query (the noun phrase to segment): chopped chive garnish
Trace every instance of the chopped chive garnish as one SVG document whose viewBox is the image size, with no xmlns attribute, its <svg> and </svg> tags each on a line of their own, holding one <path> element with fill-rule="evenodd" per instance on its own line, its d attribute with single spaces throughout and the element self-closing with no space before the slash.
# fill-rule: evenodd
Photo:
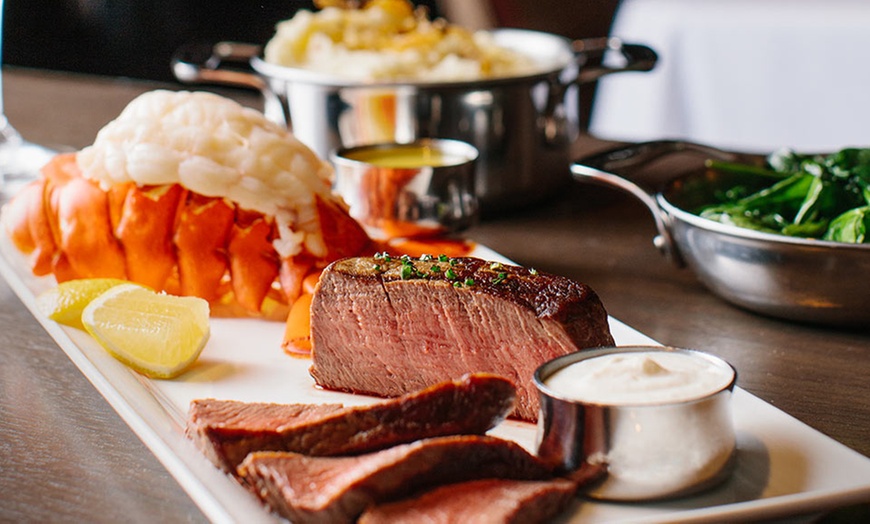
<svg viewBox="0 0 870 524">
<path fill-rule="evenodd" d="M 462 287 L 462 283 L 458 281 L 453 283 L 453 286 L 458 288 Z"/>
<path fill-rule="evenodd" d="M 440 266 L 436 265 L 432 265 L 430 268 L 430 271 L 434 273 L 439 273 L 441 270 Z"/>
<path fill-rule="evenodd" d="M 404 280 L 411 279 L 414 275 L 414 270 L 412 266 L 408 265 L 403 265 L 401 271 L 401 278 Z"/>
<path fill-rule="evenodd" d="M 448 259 L 447 255 L 443 254 L 440 254 L 438 258 L 439 261 L 442 262 L 447 262 L 448 260 Z"/>
<path fill-rule="evenodd" d="M 429 254 L 424 254 L 420 257 L 420 261 L 426 262 L 431 261 L 433 260 L 433 256 Z"/>
<path fill-rule="evenodd" d="M 494 270 L 499 269 L 502 267 L 502 264 L 498 262 L 494 262 L 490 264 L 490 269 Z"/>
<path fill-rule="evenodd" d="M 466 278 L 465 283 L 466 286 L 473 286 L 474 284 L 475 283 L 473 279 L 469 277 L 470 278 Z"/>
<path fill-rule="evenodd" d="M 532 268 L 529 270 L 531 275 L 537 275 L 538 273 L 538 271 L 536 269 Z"/>
<path fill-rule="evenodd" d="M 376 271 L 381 271 L 382 268 L 381 265 L 377 264 L 374 264 L 373 269 Z"/>
<path fill-rule="evenodd" d="M 445 273 L 446 278 L 453 280 L 457 278 L 456 274 L 452 269 L 448 269 Z"/>
</svg>

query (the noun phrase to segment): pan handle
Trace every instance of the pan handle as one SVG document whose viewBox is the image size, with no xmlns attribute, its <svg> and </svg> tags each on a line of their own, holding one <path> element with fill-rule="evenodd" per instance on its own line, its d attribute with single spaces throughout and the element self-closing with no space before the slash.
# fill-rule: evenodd
<svg viewBox="0 0 870 524">
<path fill-rule="evenodd" d="M 259 55 L 261 49 L 258 45 L 224 41 L 213 44 L 186 44 L 177 49 L 172 58 L 171 65 L 173 73 L 180 82 L 188 84 L 208 84 L 255 89 L 262 94 L 264 101 L 264 113 L 267 118 L 285 127 L 289 125 L 289 118 L 279 97 L 262 77 L 252 72 L 236 69 L 230 69 L 223 67 L 229 64 L 249 66 L 252 59 Z"/>
<path fill-rule="evenodd" d="M 659 140 L 620 146 L 584 158 L 576 162 L 607 172 L 615 172 L 647 164 L 666 156 L 678 153 L 695 153 L 725 161 L 743 163 L 755 165 L 763 165 L 764 157 L 757 155 L 736 153 L 722 150 L 711 146 L 680 140 Z"/>
<path fill-rule="evenodd" d="M 679 267 L 685 267 L 685 263 L 671 232 L 672 217 L 660 207 L 655 196 L 637 184 L 624 177 L 613 173 L 644 165 L 671 154 L 680 153 L 696 153 L 708 158 L 761 166 L 765 164 L 765 157 L 755 154 L 736 153 L 722 150 L 711 146 L 680 140 L 658 140 L 624 145 L 577 160 L 570 168 L 574 179 L 583 182 L 590 182 L 617 188 L 632 194 L 647 206 L 652 213 L 659 233 L 654 240 L 656 247 L 670 260 Z"/>
<path fill-rule="evenodd" d="M 658 159 L 674 153 L 695 153 L 722 160 L 757 165 L 762 165 L 765 159 L 758 155 L 735 153 L 696 143 L 678 140 L 661 140 L 624 145 L 577 160 L 570 168 L 575 181 L 590 182 L 617 188 L 632 194 L 647 206 L 653 215 L 658 233 L 654 240 L 654 244 L 666 257 L 679 267 L 685 267 L 685 263 L 671 232 L 671 217 L 659 205 L 654 195 L 626 178 L 614 173 L 653 162 Z"/>
<path fill-rule="evenodd" d="M 589 182 L 605 186 L 618 188 L 632 195 L 642 202 L 651 212 L 655 221 L 658 234 L 653 240 L 654 244 L 664 256 L 678 267 L 685 267 L 685 263 L 673 239 L 670 229 L 670 217 L 657 203 L 655 197 L 638 185 L 620 176 L 578 161 L 572 164 L 570 169 L 574 179 L 583 182 Z"/>
<path fill-rule="evenodd" d="M 578 83 L 590 83 L 604 76 L 615 73 L 633 71 L 645 72 L 653 69 L 658 59 L 657 53 L 646 45 L 625 43 L 619 37 L 598 37 L 576 40 L 572 42 L 572 49 L 575 55 L 575 59 L 580 66 L 580 71 L 577 79 Z M 604 56 L 607 52 L 618 52 L 623 60 L 617 65 L 606 64 L 596 65 L 589 65 L 585 63 L 592 57 Z"/>
</svg>

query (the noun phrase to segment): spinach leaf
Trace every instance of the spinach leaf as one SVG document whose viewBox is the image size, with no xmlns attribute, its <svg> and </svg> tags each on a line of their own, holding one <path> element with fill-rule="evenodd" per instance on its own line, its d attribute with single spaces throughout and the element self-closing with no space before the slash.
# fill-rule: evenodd
<svg viewBox="0 0 870 524">
<path fill-rule="evenodd" d="M 721 203 L 709 205 L 698 211 L 700 215 L 709 219 L 741 227 L 793 236 L 816 238 L 846 242 L 870 242 L 866 232 L 870 222 L 870 148 L 846 148 L 827 156 L 799 154 L 785 149 L 768 155 L 766 167 L 716 161 L 707 161 L 708 169 L 773 180 L 771 185 L 748 195 L 745 186 L 740 185 L 726 189 L 720 193 Z"/>
<path fill-rule="evenodd" d="M 825 240 L 854 243 L 870 243 L 870 236 L 866 235 L 870 227 L 870 205 L 849 210 L 837 217 L 833 220 L 824 236 Z"/>
</svg>

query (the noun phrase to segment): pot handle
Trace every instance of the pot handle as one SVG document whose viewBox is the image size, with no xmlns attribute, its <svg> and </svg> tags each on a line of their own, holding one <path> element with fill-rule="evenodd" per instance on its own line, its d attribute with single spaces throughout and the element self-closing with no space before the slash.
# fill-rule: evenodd
<svg viewBox="0 0 870 524">
<path fill-rule="evenodd" d="M 576 81 L 580 83 L 590 83 L 604 76 L 614 73 L 633 71 L 649 71 L 653 69 L 658 59 L 657 55 L 654 50 L 645 45 L 624 43 L 619 37 L 599 37 L 576 40 L 572 42 L 572 47 L 576 60 L 580 66 L 580 71 Z M 610 51 L 619 52 L 624 61 L 617 65 L 602 64 L 598 65 L 585 65 L 590 57 L 603 56 Z"/>
<path fill-rule="evenodd" d="M 238 69 L 227 69 L 223 67 L 228 64 L 237 64 L 249 66 L 250 60 L 259 55 L 262 49 L 259 45 L 225 41 L 214 44 L 186 44 L 177 49 L 172 58 L 171 65 L 174 76 L 182 83 L 191 84 L 209 84 L 256 89 L 262 94 L 264 101 L 264 115 L 271 120 L 288 128 L 289 118 L 280 99 L 265 80 L 255 73 Z"/>
</svg>

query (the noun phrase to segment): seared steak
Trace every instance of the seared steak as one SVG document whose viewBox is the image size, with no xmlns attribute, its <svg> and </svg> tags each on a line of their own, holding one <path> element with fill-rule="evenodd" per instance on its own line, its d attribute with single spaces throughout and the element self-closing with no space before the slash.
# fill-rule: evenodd
<svg viewBox="0 0 870 524">
<path fill-rule="evenodd" d="M 512 408 L 515 395 L 514 385 L 502 377 L 490 374 L 467 374 L 458 380 L 445 382 L 393 399 L 366 406 L 344 407 L 338 404 L 323 405 L 250 403 L 215 399 L 194 400 L 191 404 L 186 432 L 218 467 L 230 472 L 252 451 L 293 451 L 310 455 L 333 455 L 363 453 L 428 437 L 458 434 L 483 434 L 503 420 Z"/>
<path fill-rule="evenodd" d="M 358 524 L 416 524 L 422 522 L 429 524 L 533 524 L 547 522 L 564 511 L 570 503 L 577 488 L 574 483 L 566 479 L 534 481 L 495 479 L 485 479 L 442 486 L 411 498 L 368 508 L 358 520 Z"/>
<path fill-rule="evenodd" d="M 518 387 L 515 417 L 532 421 L 537 419 L 538 399 L 532 380 L 535 369 L 548 360 L 584 348 L 613 344 L 605 309 L 594 291 L 585 285 L 566 278 L 473 258 L 399 259 L 382 257 L 350 258 L 333 262 L 322 274 L 311 305 L 311 333 L 314 351 L 311 373 L 317 383 L 325 388 L 391 397 L 401 395 L 439 381 L 468 372 L 490 372 L 509 378 Z"/>
<path fill-rule="evenodd" d="M 550 478 L 551 471 L 541 461 L 513 442 L 486 436 L 452 436 L 421 440 L 372 453 L 350 457 L 314 457 L 288 452 L 253 452 L 238 467 L 239 475 L 271 508 L 295 523 L 351 523 L 370 505 L 404 496 L 418 490 L 443 484 L 485 478 L 527 479 L 532 480 Z"/>
</svg>

